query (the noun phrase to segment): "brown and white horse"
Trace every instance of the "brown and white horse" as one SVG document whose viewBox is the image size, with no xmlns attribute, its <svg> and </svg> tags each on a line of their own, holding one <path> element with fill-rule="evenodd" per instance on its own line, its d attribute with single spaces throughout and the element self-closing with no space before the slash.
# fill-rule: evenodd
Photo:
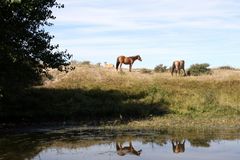
<svg viewBox="0 0 240 160">
<path fill-rule="evenodd" d="M 185 150 L 185 140 L 183 140 L 183 142 L 176 140 L 177 141 L 172 140 L 172 148 L 174 153 L 183 153 Z"/>
<path fill-rule="evenodd" d="M 120 71 L 121 69 L 122 64 L 128 64 L 129 66 L 129 70 L 131 73 L 132 66 L 135 60 L 143 61 L 142 60 L 140 56 L 140 55 L 138 55 L 129 57 L 121 56 L 117 57 L 116 68 L 117 71 L 120 64 Z"/>
<path fill-rule="evenodd" d="M 184 60 L 176 60 L 178 61 L 174 61 L 172 65 L 171 72 L 172 77 L 173 75 L 174 70 L 176 72 L 176 76 L 178 73 L 180 75 L 181 68 L 184 72 L 184 76 L 186 76 L 185 69 L 184 68 L 185 64 Z"/>
</svg>

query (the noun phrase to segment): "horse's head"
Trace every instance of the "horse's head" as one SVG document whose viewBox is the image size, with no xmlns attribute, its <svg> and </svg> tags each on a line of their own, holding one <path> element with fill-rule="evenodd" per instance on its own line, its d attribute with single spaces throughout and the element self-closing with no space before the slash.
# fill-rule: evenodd
<svg viewBox="0 0 240 160">
<path fill-rule="evenodd" d="M 141 57 L 139 56 L 141 55 L 137 55 L 137 59 L 140 61 L 142 61 Z"/>
<path fill-rule="evenodd" d="M 142 151 L 142 149 L 138 150 L 140 151 L 133 150 L 133 154 L 138 155 L 136 156 L 140 156 L 140 155 Z"/>
<path fill-rule="evenodd" d="M 172 140 L 172 145 L 174 154 L 175 153 L 181 153 L 185 151 L 185 139 L 183 142 L 179 141 L 175 140 L 177 141 Z"/>
</svg>

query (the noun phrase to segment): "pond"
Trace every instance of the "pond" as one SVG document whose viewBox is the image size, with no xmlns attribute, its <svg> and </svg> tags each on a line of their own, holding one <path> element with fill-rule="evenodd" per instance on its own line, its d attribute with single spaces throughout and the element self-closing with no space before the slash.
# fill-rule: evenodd
<svg viewBox="0 0 240 160">
<path fill-rule="evenodd" d="M 240 156 L 240 134 L 239 130 L 223 130 L 217 129 L 213 130 L 194 130 L 190 129 L 162 130 L 153 131 L 145 130 L 117 130 L 94 128 L 72 128 L 56 129 L 32 130 L 21 130 L 1 133 L 0 142 L 0 160 L 123 160 L 154 160 L 158 159 L 171 160 L 227 160 L 239 160 Z"/>
</svg>

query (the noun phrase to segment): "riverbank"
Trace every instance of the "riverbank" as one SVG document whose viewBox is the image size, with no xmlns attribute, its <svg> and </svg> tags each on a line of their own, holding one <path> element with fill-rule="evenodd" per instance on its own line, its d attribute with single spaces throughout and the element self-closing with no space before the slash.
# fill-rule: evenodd
<svg viewBox="0 0 240 160">
<path fill-rule="evenodd" d="M 144 158 L 149 153 L 149 149 L 154 149 L 154 153 L 158 153 L 157 157 L 165 155 L 168 153 L 172 154 L 172 146 L 173 142 L 176 144 L 177 142 L 187 144 L 183 146 L 189 156 L 191 150 L 197 149 L 204 150 L 204 154 L 208 148 L 216 146 L 214 144 L 215 142 L 218 147 L 223 147 L 223 150 L 233 151 L 237 158 L 237 147 L 239 143 L 239 129 L 226 130 L 221 128 L 215 129 L 210 128 L 205 130 L 199 129 L 187 129 L 183 128 L 179 129 L 162 129 L 158 130 L 152 129 L 144 129 L 138 130 L 129 128 L 127 129 L 118 129 L 99 127 L 62 126 L 58 128 L 55 127 L 51 128 L 31 128 L 28 130 L 20 128 L 19 130 L 12 130 L 12 132 L 7 132 L 4 129 L 4 133 L 0 132 L 0 159 L 9 159 L 13 160 L 17 159 L 36 159 L 35 157 L 43 159 L 51 159 L 55 153 L 54 157 L 68 157 L 72 158 L 78 154 L 77 159 L 82 155 L 83 159 L 96 159 L 96 156 L 103 155 L 103 153 L 108 155 L 105 159 L 109 159 L 109 153 L 117 155 L 116 148 L 116 144 L 120 142 L 123 146 L 127 146 L 131 142 L 134 147 L 138 150 L 142 149 Z M 95 154 L 86 154 L 92 148 L 94 148 Z M 50 156 L 44 156 L 42 155 L 52 152 Z M 102 146 L 107 147 L 105 151 L 101 148 L 98 148 Z M 232 146 L 234 149 L 228 149 L 227 146 Z M 94 155 L 90 158 L 84 155 Z M 234 143 L 234 145 L 225 145 L 229 143 Z M 212 155 L 212 150 L 207 155 Z M 219 156 L 219 152 L 215 152 L 218 154 L 214 157 Z M 168 148 L 164 150 L 164 146 Z M 161 150 L 163 153 L 159 154 Z M 173 153 L 174 157 L 177 155 Z M 228 151 L 223 153 L 229 153 Z M 161 147 L 157 149 L 156 147 Z M 117 159 L 117 157 L 112 159 Z"/>
<path fill-rule="evenodd" d="M 168 73 L 143 73 L 139 70 L 130 73 L 126 71 L 117 73 L 115 69 L 84 65 L 78 65 L 75 70 L 68 73 L 67 74 L 56 70 L 51 70 L 52 80 L 48 81 L 42 86 L 35 87 L 27 90 L 22 93 L 18 93 L 7 103 L 3 104 L 1 108 L 0 117 L 2 122 L 21 122 L 25 123 L 60 122 L 86 122 L 92 124 L 109 126 L 108 123 L 112 125 L 118 124 L 119 125 L 123 124 L 127 127 L 136 128 L 157 128 L 175 126 L 175 127 L 194 126 L 212 127 L 216 126 L 239 127 L 240 107 L 240 70 L 214 70 L 212 75 L 195 76 L 185 77 L 173 77 Z"/>
</svg>

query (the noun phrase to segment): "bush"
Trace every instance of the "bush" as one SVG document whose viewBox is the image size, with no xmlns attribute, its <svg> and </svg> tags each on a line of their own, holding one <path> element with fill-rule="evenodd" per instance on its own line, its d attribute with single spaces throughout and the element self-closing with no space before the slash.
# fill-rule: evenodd
<svg viewBox="0 0 240 160">
<path fill-rule="evenodd" d="M 83 61 L 79 64 L 84 65 L 90 65 L 90 61 Z"/>
<path fill-rule="evenodd" d="M 139 71 L 142 73 L 151 73 L 152 71 L 152 70 L 144 68 L 143 68 Z"/>
<path fill-rule="evenodd" d="M 101 63 L 99 62 L 97 63 L 96 64 L 97 67 L 101 67 Z"/>
<path fill-rule="evenodd" d="M 165 66 L 162 65 L 164 64 L 161 64 L 157 65 L 154 69 L 155 72 L 166 72 L 167 71 L 167 67 Z"/>
<path fill-rule="evenodd" d="M 75 65 L 77 65 L 81 63 L 82 62 L 80 62 L 76 60 L 72 60 L 70 63 L 70 64 Z"/>
<path fill-rule="evenodd" d="M 191 75 L 196 76 L 198 76 L 202 74 L 211 74 L 211 70 L 207 67 L 211 66 L 207 63 L 202 63 L 204 64 L 195 64 L 191 65 L 187 72 Z"/>
<path fill-rule="evenodd" d="M 221 66 L 217 69 L 230 70 L 235 70 L 235 68 L 230 66 Z"/>
</svg>

